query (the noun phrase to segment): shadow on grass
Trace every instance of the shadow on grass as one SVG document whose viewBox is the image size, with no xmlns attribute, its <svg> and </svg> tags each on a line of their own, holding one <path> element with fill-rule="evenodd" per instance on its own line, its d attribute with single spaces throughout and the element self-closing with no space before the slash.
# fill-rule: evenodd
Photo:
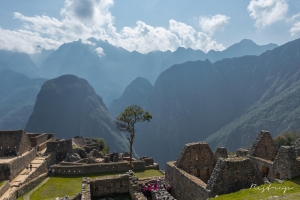
<svg viewBox="0 0 300 200">
<path fill-rule="evenodd" d="M 300 176 L 295 178 L 294 178 L 289 181 L 296 183 L 294 184 L 300 185 Z"/>
<path fill-rule="evenodd" d="M 101 173 L 90 174 L 80 175 L 82 174 L 74 175 L 70 175 L 66 174 L 64 175 L 56 174 L 53 176 L 51 177 L 64 178 L 80 178 L 84 177 L 95 178 L 99 177 L 112 176 L 122 174 L 124 174 L 128 171 L 123 171 L 125 172 L 119 172 Z M 134 171 L 135 175 L 139 178 L 146 178 L 156 176 L 163 176 L 165 175 L 160 172 L 161 171 L 155 170 L 149 169 L 151 170 L 144 170 Z"/>
</svg>

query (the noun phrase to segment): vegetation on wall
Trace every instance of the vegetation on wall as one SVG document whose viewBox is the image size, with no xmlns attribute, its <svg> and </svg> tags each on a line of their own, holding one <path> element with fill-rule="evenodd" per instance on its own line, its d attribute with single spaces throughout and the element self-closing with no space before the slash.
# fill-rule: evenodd
<svg viewBox="0 0 300 200">
<path fill-rule="evenodd" d="M 93 138 L 92 141 L 96 143 L 98 145 L 99 149 L 99 151 L 101 151 L 108 154 L 110 149 L 108 145 L 107 146 L 103 138 Z"/>
<path fill-rule="evenodd" d="M 300 133 L 291 131 L 292 132 L 285 132 L 279 135 L 273 139 L 275 143 L 278 147 L 283 146 L 289 146 L 294 145 L 295 141 L 300 138 Z"/>
</svg>

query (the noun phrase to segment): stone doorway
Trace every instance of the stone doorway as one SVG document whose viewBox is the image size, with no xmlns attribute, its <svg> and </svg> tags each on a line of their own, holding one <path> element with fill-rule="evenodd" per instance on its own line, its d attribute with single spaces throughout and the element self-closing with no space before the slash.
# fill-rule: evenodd
<svg viewBox="0 0 300 200">
<path fill-rule="evenodd" d="M 276 175 L 276 179 L 280 179 L 280 173 L 277 172 Z"/>
<path fill-rule="evenodd" d="M 267 177 L 269 173 L 269 167 L 265 166 L 262 166 L 262 178 Z"/>
<path fill-rule="evenodd" d="M 207 182 L 210 177 L 210 172 L 209 168 L 205 168 L 207 169 L 200 170 L 200 178 L 203 182 L 207 183 Z"/>
</svg>

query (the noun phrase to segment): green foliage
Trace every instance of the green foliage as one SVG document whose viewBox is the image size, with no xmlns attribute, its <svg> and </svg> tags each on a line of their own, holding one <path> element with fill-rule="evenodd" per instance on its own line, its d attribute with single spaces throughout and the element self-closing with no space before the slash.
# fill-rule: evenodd
<svg viewBox="0 0 300 200">
<path fill-rule="evenodd" d="M 98 146 L 100 151 L 104 152 L 105 153 L 109 153 L 110 148 L 109 148 L 108 144 L 107 146 L 103 138 L 93 138 L 92 141 L 95 142 Z"/>
<path fill-rule="evenodd" d="M 118 130 L 122 132 L 127 132 L 130 134 L 128 138 L 130 146 L 130 166 L 132 166 L 132 150 L 133 142 L 135 135 L 135 131 L 136 131 L 134 127 L 136 122 L 142 122 L 146 121 L 150 122 L 150 119 L 152 119 L 152 115 L 147 111 L 143 110 L 140 106 L 136 105 L 130 105 L 125 108 L 123 112 L 118 115 L 115 122 L 117 129 Z"/>
<path fill-rule="evenodd" d="M 5 181 L 0 181 L 0 188 L 1 188 L 3 184 L 4 186 Z"/>
<path fill-rule="evenodd" d="M 136 122 L 142 122 L 147 121 L 149 122 L 151 118 L 152 120 L 152 115 L 147 111 L 143 110 L 140 106 L 136 105 L 130 105 L 132 106 L 127 106 L 122 113 L 121 113 L 116 117 L 117 121 L 116 120 L 117 128 L 121 131 L 132 132 L 134 131 L 133 126 Z"/>
<path fill-rule="evenodd" d="M 150 169 L 151 170 L 137 171 L 135 173 L 136 177 L 138 178 L 142 178 L 157 177 L 162 177 L 165 175 L 163 174 L 158 170 Z"/>
<path fill-rule="evenodd" d="M 289 146 L 294 145 L 295 141 L 300 138 L 300 134 L 296 132 L 283 132 L 285 133 L 281 134 L 273 139 L 275 143 L 278 147 L 283 146 Z"/>
</svg>

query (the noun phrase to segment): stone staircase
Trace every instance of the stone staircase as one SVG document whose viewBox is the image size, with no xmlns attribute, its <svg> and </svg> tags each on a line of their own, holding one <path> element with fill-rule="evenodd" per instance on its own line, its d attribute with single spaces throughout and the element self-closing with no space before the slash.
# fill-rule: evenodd
<svg viewBox="0 0 300 200">
<path fill-rule="evenodd" d="M 29 165 L 33 165 L 32 166 L 31 170 L 26 168 L 21 171 L 10 183 L 10 187 L 0 198 L 0 200 L 4 200 L 9 198 L 13 192 L 15 192 L 19 188 L 32 179 L 40 175 L 41 174 L 47 172 L 43 170 L 39 173 L 40 172 L 36 170 L 45 162 L 45 158 L 41 157 L 37 157 L 31 161 Z M 41 170 L 40 168 L 39 170 Z"/>
</svg>

